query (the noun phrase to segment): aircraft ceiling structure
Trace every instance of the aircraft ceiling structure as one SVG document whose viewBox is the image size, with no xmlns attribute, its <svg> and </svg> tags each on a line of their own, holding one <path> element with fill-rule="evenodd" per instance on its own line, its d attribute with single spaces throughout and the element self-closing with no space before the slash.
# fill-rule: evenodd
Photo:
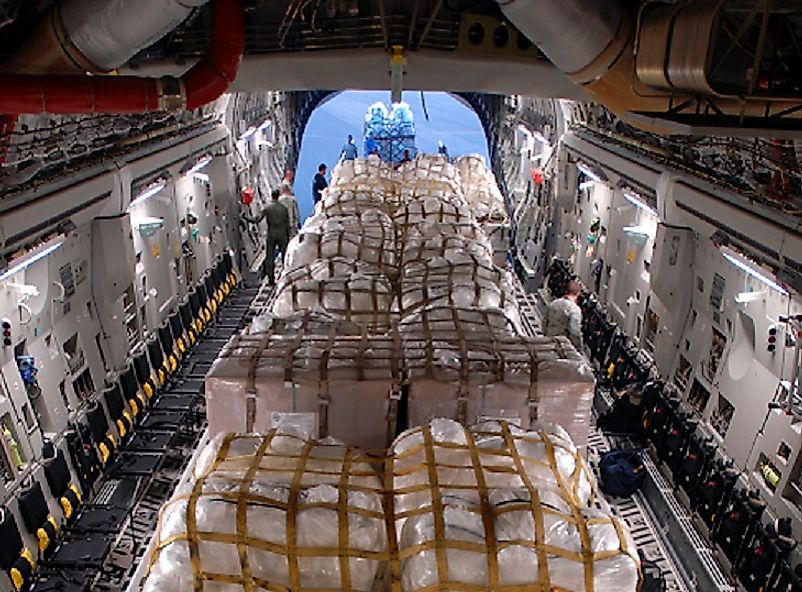
<svg viewBox="0 0 802 592">
<path fill-rule="evenodd" d="M 388 89 L 394 69 L 401 68 L 403 89 L 447 90 L 464 99 L 476 110 L 487 136 L 495 169 L 499 170 L 500 131 L 510 117 L 538 126 L 579 125 L 662 158 L 784 207 L 779 201 L 802 188 L 793 139 L 802 125 L 802 4 L 791 1 L 760 2 L 695 0 L 671 3 L 571 0 L 561 2 L 430 0 L 403 2 L 348 0 L 191 0 L 70 0 L 29 2 L 0 0 L 0 203 L 0 210 L 34 198 L 66 171 L 81 177 L 135 152 L 150 150 L 223 119 L 233 131 L 263 121 L 273 101 L 288 100 L 287 166 L 294 164 L 307 118 L 328 92 L 350 88 Z M 531 97 L 538 107 L 516 112 L 503 97 Z M 705 35 L 683 38 L 696 25 Z M 555 121 L 554 112 L 572 112 Z M 695 63 L 697 53 L 708 61 Z"/>
</svg>

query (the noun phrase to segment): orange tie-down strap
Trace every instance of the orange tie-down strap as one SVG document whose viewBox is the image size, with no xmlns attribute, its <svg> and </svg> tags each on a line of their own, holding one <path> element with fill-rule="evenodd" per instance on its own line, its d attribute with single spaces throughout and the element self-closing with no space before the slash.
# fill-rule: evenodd
<svg viewBox="0 0 802 592">
<path fill-rule="evenodd" d="M 169 500 L 161 511 L 148 573 L 163 577 L 154 567 L 171 545 L 186 545 L 189 559 L 184 576 L 191 580 L 195 592 L 213 589 L 215 585 L 230 584 L 247 591 L 295 592 L 376 591 L 409 592 L 607 592 L 596 587 L 595 576 L 598 561 L 632 561 L 640 585 L 639 563 L 625 526 L 615 517 L 589 511 L 592 499 L 581 505 L 575 497 L 579 475 L 590 473 L 577 453 L 575 472 L 568 476 L 560 475 L 554 450 L 565 446 L 542 432 L 523 432 L 502 422 L 494 433 L 465 430 L 464 444 L 439 442 L 428 425 L 406 433 L 416 438 L 414 444 L 381 460 L 344 446 L 302 440 L 270 431 L 265 436 L 225 434 L 211 463 L 183 492 Z M 498 559 L 511 546 L 533 553 L 531 576 L 513 584 L 506 584 Z M 478 538 L 456 536 L 447 513 L 462 491 L 476 502 L 458 508 L 477 515 L 481 532 Z M 510 511 L 532 516 L 533 537 L 504 541 L 497 536 L 497 519 Z M 487 576 L 484 585 L 461 582 L 462 565 L 450 564 L 458 554 L 467 552 L 484 562 Z M 549 493 L 563 501 L 558 504 L 542 501 L 542 490 L 530 477 L 534 463 L 552 471 L 557 485 Z M 412 558 L 431 562 L 436 577 L 429 583 L 415 586 L 404 572 Z M 583 585 L 570 588 L 560 586 L 550 568 L 554 562 L 576 564 Z M 547 524 L 553 525 L 558 519 L 579 538 L 567 548 L 547 543 Z M 257 507 L 284 514 L 282 531 L 248 522 L 248 514 Z M 313 511 L 315 528 L 336 528 L 336 545 L 310 545 L 309 511 Z M 385 537 L 369 550 L 354 544 L 355 533 L 371 521 Z M 421 538 L 400 537 L 400 529 L 407 520 L 426 519 L 432 526 L 432 535 Z M 310 564 L 324 562 L 332 582 L 326 587 L 308 587 Z M 233 521 L 216 530 L 209 529 L 209 508 L 231 506 L 233 513 L 222 513 Z M 602 526 L 614 533 L 616 543 L 596 552 L 591 531 Z M 500 478 L 509 478 L 514 500 L 494 505 Z M 324 501 L 309 501 L 306 491 L 324 483 L 337 495 Z M 525 441 L 545 447 L 545 458 L 524 457 L 520 451 Z M 165 513 L 181 512 L 185 519 L 184 528 L 174 527 L 175 513 L 166 522 Z M 271 561 L 268 568 L 258 562 L 266 555 L 285 557 L 287 563 Z M 364 564 L 372 564 L 372 583 L 365 588 Z M 376 501 L 375 507 L 353 502 L 361 494 Z M 409 495 L 425 500 L 410 508 Z M 170 523 L 170 536 L 162 536 L 165 522 Z M 231 559 L 224 569 L 220 566 L 222 555 Z M 176 577 L 176 565 L 171 565 L 169 577 Z M 221 479 L 230 479 L 230 485 L 220 486 Z M 493 447 L 484 445 L 492 434 Z M 405 487 L 399 481 L 415 483 Z M 630 592 L 629 586 L 616 591 Z"/>
</svg>

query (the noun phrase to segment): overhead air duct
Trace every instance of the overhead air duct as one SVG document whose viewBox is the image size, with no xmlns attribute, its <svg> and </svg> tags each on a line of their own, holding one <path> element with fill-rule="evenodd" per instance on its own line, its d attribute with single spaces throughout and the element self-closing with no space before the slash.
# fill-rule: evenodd
<svg viewBox="0 0 802 592">
<path fill-rule="evenodd" d="M 206 4 L 207 0 L 63 0 L 54 7 L 27 38 L 20 49 L 0 66 L 0 71 L 7 73 L 46 74 L 107 73 L 124 64 L 139 51 L 159 40 L 185 20 L 193 10 Z"/>
<path fill-rule="evenodd" d="M 205 56 L 180 78 L 166 77 L 159 79 L 124 76 L 48 75 L 15 74 L 0 76 L 0 111 L 9 114 L 33 114 L 42 113 L 65 114 L 88 113 L 136 113 L 183 108 L 194 109 L 214 100 L 224 93 L 236 76 L 244 49 L 244 0 L 211 0 L 212 29 L 209 48 Z M 124 0 L 132 9 L 152 2 L 141 3 L 137 0 Z M 110 27 L 125 28 L 129 23 L 121 22 Z M 124 15 L 126 11 L 117 11 L 116 15 Z"/>
<path fill-rule="evenodd" d="M 517 28 L 530 38 L 553 63 L 597 100 L 619 116 L 641 126 L 664 131 L 700 131 L 715 132 L 715 128 L 726 128 L 729 134 L 736 128 L 749 128 L 753 131 L 802 128 L 802 97 L 781 96 L 757 73 L 764 59 L 769 18 L 784 18 L 787 12 L 772 12 L 771 3 L 759 4 L 749 12 L 739 5 L 717 0 L 680 4 L 646 3 L 636 22 L 619 0 L 512 0 L 501 5 L 503 12 Z M 718 26 L 733 15 L 742 21 L 731 42 L 736 48 L 746 29 L 757 40 L 749 62 L 720 43 L 726 27 Z M 741 86 L 734 87 L 733 79 L 737 79 Z"/>
</svg>

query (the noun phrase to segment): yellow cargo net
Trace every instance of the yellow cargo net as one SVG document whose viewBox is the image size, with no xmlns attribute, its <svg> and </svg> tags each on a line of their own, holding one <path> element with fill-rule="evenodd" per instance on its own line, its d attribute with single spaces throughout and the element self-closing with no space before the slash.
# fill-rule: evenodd
<svg viewBox="0 0 802 592">
<path fill-rule="evenodd" d="M 397 451 L 378 458 L 344 446 L 303 440 L 271 431 L 264 436 L 226 435 L 217 438 L 196 467 L 194 481 L 172 498 L 161 511 L 145 591 L 158 590 L 167 577 L 191 578 L 194 592 L 209 591 L 214 584 L 232 584 L 246 591 L 297 592 L 373 591 L 420 592 L 443 590 L 466 592 L 634 592 L 640 584 L 639 560 L 626 527 L 619 519 L 593 510 L 592 477 L 582 457 L 559 435 L 519 430 L 501 422 L 466 429 L 460 443 L 441 441 L 430 425 L 407 431 L 396 441 Z M 529 550 L 536 559 L 522 581 L 510 582 L 499 559 L 512 548 Z M 505 540 L 496 532 L 499 519 L 531 516 L 532 537 Z M 455 509 L 475 516 L 481 533 L 475 541 L 456 536 L 448 514 Z M 634 578 L 623 577 L 620 588 L 599 588 L 596 584 L 597 569 L 610 571 L 609 559 L 625 565 Z M 476 559 L 471 568 L 487 573 L 483 583 L 467 582 L 459 565 L 451 565 L 455 553 L 472 554 Z M 556 521 L 578 534 L 576 545 L 560 545 L 548 542 Z M 581 576 L 580 586 L 564 587 L 552 566 L 572 564 Z M 415 561 L 431 561 L 435 579 L 416 583 L 408 573 Z M 416 541 L 401 532 L 415 519 L 432 525 L 432 535 Z M 227 507 L 228 528 L 208 529 L 209 514 L 215 507 Z M 603 527 L 613 534 L 615 544 L 595 549 L 592 531 Z M 251 512 L 273 512 L 274 521 L 248 522 Z M 324 500 L 309 497 L 316 487 L 327 487 L 333 494 Z M 164 529 L 175 531 L 175 518 L 183 516 L 186 524 L 168 536 L 163 536 Z M 209 563 L 220 565 L 221 556 L 231 557 L 226 569 L 210 569 Z M 310 511 L 317 516 L 316 533 L 310 533 Z M 542 448 L 542 458 L 520 452 Z M 162 565 L 178 557 L 187 557 L 183 564 Z M 573 459 L 573 469 L 566 471 L 566 455 Z M 183 555 L 170 547 L 187 545 Z M 371 503 L 355 502 L 360 495 Z M 282 494 L 273 495 L 267 483 Z"/>
</svg>

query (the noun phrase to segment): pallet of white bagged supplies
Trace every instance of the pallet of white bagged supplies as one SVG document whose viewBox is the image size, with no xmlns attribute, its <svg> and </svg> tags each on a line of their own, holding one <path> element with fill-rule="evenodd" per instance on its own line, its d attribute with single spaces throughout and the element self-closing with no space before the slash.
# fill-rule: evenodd
<svg viewBox="0 0 802 592">
<path fill-rule="evenodd" d="M 397 408 L 401 390 L 401 368 L 397 341 L 390 337 L 371 337 L 364 333 L 353 335 L 353 325 L 341 324 L 331 325 L 329 334 L 315 335 L 300 332 L 294 335 L 276 335 L 271 332 L 243 334 L 232 338 L 207 374 L 205 388 L 209 429 L 212 434 L 227 432 L 264 432 L 276 426 L 313 438 L 330 436 L 371 451 L 385 447 L 396 432 Z"/>
<path fill-rule="evenodd" d="M 399 258 L 402 266 L 410 262 L 426 261 L 436 257 L 443 258 L 456 263 L 469 258 L 478 265 L 489 267 L 493 265 L 493 251 L 489 241 L 483 234 L 480 238 L 469 238 L 462 235 L 426 233 L 407 232 L 405 238 L 399 242 Z"/>
<path fill-rule="evenodd" d="M 316 260 L 337 257 L 344 257 L 372 264 L 391 277 L 397 275 L 399 262 L 397 255 L 395 229 L 388 216 L 376 211 L 371 211 L 359 216 L 347 216 L 327 217 L 314 224 L 308 222 L 301 233 L 290 242 L 285 260 L 285 268 L 289 271 L 304 267 Z"/>
<path fill-rule="evenodd" d="M 425 307 L 450 306 L 466 309 L 496 309 L 503 310 L 515 319 L 519 317 L 518 304 L 514 291 L 504 272 L 496 268 L 475 263 L 463 253 L 461 257 L 455 254 L 451 260 L 441 257 L 418 261 L 405 264 L 399 283 L 399 308 L 403 318 Z"/>
<path fill-rule="evenodd" d="M 399 228 L 399 232 L 405 232 L 408 227 L 426 222 L 435 223 L 455 224 L 472 223 L 474 219 L 468 207 L 462 204 L 456 204 L 447 202 L 434 197 L 426 197 L 426 198 L 402 204 L 396 211 L 392 217 L 393 221 Z"/>
<path fill-rule="evenodd" d="M 222 434 L 212 439 L 200 456 L 189 481 L 180 487 L 162 507 L 143 591 L 162 592 L 189 590 L 292 590 L 298 592 L 329 590 L 379 592 L 387 589 L 386 574 L 389 558 L 383 483 L 366 458 L 350 447 L 315 442 L 272 431 L 263 436 Z"/>
<path fill-rule="evenodd" d="M 596 486 L 581 456 L 565 432 L 556 427 L 527 432 L 504 423 L 488 422 L 468 429 L 447 420 L 437 420 L 399 435 L 387 460 L 386 479 L 392 478 L 392 497 L 386 510 L 396 518 L 388 529 L 398 542 L 398 563 L 391 562 L 392 580 L 400 582 L 400 592 L 432 592 L 439 590 L 470 592 L 498 591 L 523 592 L 637 592 L 641 583 L 640 564 L 634 539 L 623 521 L 590 506 Z"/>
<path fill-rule="evenodd" d="M 390 215 L 399 207 L 399 201 L 395 191 L 395 186 L 381 183 L 374 184 L 365 182 L 346 188 L 330 190 L 320 203 L 318 209 L 320 213 L 329 216 L 352 215 L 361 215 L 370 211 L 377 211 Z"/>
<path fill-rule="evenodd" d="M 434 592 L 442 589 L 463 592 L 635 592 L 641 584 L 640 563 L 630 531 L 623 521 L 593 507 L 597 484 L 569 436 L 557 426 L 540 425 L 536 431 L 526 431 L 502 422 L 488 422 L 467 428 L 442 418 L 399 435 L 389 452 L 377 458 L 335 442 L 304 439 L 272 429 L 264 435 L 219 434 L 200 451 L 190 477 L 162 508 L 148 565 L 144 592 L 196 589 L 317 591 L 402 592 Z"/>
<path fill-rule="evenodd" d="M 377 268 L 363 262 L 335 258 L 335 260 L 318 260 L 306 267 L 294 270 L 282 275 L 277 286 L 271 312 L 277 316 L 289 316 L 297 312 L 315 308 L 325 310 L 334 316 L 361 324 L 371 333 L 380 334 L 389 331 L 398 316 L 392 311 L 395 300 L 395 289 L 390 279 Z"/>
</svg>

